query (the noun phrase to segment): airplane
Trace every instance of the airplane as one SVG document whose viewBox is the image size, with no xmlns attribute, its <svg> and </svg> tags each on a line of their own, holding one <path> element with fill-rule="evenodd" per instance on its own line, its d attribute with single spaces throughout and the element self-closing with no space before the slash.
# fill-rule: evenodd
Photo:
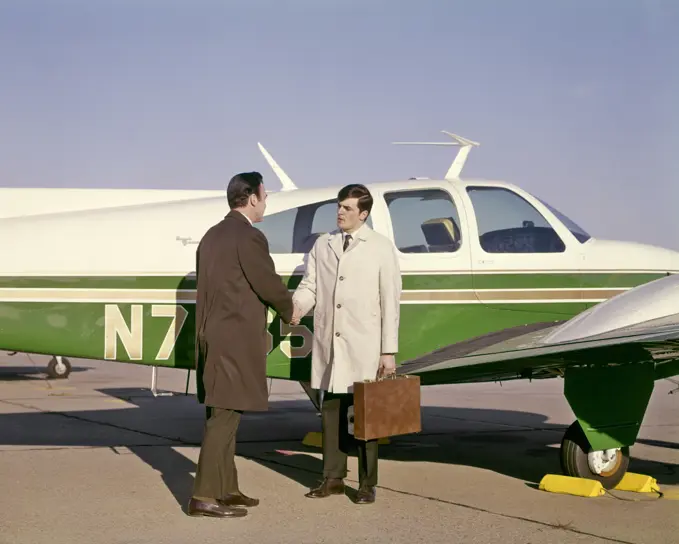
<svg viewBox="0 0 679 544">
<path fill-rule="evenodd" d="M 629 448 L 636 440 L 655 381 L 679 374 L 679 252 L 639 243 L 597 239 L 551 205 L 515 185 L 501 181 L 460 178 L 469 150 L 480 144 L 445 131 L 452 142 L 393 142 L 403 144 L 458 146 L 460 150 L 443 179 L 416 178 L 368 184 L 375 202 L 367 224 L 393 241 L 398 251 L 403 283 L 398 364 L 400 374 L 420 375 L 422 385 L 563 378 L 565 396 L 576 417 L 560 446 L 561 468 L 565 475 L 596 479 L 608 490 L 619 483 L 629 466 Z M 204 233 L 229 212 L 224 193 L 191 198 L 46 213 L 0 219 L 3 253 L 8 257 L 0 268 L 0 349 L 152 366 L 154 392 L 157 368 L 194 369 L 195 249 Z M 338 186 L 299 189 L 265 149 L 257 144 L 283 187 L 269 196 L 265 220 L 255 226 L 265 232 L 277 270 L 292 291 L 303 275 L 306 256 L 320 234 L 335 230 Z M 307 315 L 298 326 L 287 325 L 269 311 L 267 377 L 299 382 L 318 409 L 318 399 L 309 386 L 313 316 Z"/>
<path fill-rule="evenodd" d="M 5 218 L 24 217 L 49 213 L 100 209 L 128 205 L 175 201 L 199 198 L 223 196 L 223 191 L 211 190 L 179 190 L 157 189 L 82 188 L 0 188 L 0 220 Z"/>
<path fill-rule="evenodd" d="M 130 189 L 110 188 L 99 189 L 87 188 L 0 188 L 0 219 L 19 217 L 26 217 L 50 213 L 100 209 L 126 205 L 174 201 L 223 195 L 223 191 L 207 190 Z M 46 367 L 46 374 L 53 379 L 67 379 L 72 369 L 71 362 L 65 357 L 58 355 L 51 358 Z M 9 352 L 10 357 L 18 352 Z"/>
</svg>

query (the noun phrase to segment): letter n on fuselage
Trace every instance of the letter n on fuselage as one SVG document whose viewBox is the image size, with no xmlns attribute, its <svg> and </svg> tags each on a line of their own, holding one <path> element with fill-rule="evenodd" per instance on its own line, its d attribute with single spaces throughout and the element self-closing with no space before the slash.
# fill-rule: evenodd
<svg viewBox="0 0 679 544">
<path fill-rule="evenodd" d="M 130 313 L 131 315 L 131 322 L 129 327 L 117 304 L 107 304 L 105 307 L 105 360 L 117 360 L 117 345 L 119 338 L 130 360 L 141 360 L 143 351 L 143 306 L 139 304 L 131 305 Z"/>
</svg>

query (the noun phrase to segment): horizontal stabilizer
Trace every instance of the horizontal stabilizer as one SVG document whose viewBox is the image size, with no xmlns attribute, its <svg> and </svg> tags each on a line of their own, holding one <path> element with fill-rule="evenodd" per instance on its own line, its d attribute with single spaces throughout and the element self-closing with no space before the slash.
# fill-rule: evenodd
<svg viewBox="0 0 679 544">
<path fill-rule="evenodd" d="M 458 179 L 465 164 L 471 148 L 481 145 L 479 143 L 446 131 L 441 132 L 451 137 L 455 141 L 451 142 L 392 142 L 396 145 L 419 145 L 442 146 L 456 146 L 461 148 L 447 172 L 444 179 L 449 180 L 453 180 Z"/>
</svg>

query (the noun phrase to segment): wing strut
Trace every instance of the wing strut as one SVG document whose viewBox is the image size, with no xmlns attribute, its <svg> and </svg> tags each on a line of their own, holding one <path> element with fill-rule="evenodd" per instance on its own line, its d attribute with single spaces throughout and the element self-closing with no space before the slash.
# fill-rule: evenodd
<svg viewBox="0 0 679 544">
<path fill-rule="evenodd" d="M 276 162 L 273 158 L 263 146 L 262 144 L 258 142 L 258 146 L 264 157 L 272 169 L 279 179 L 282 185 L 282 191 L 289 191 L 296 190 L 297 187 L 291 179 L 285 172 Z"/>
<path fill-rule="evenodd" d="M 422 145 L 445 146 L 458 146 L 461 148 L 455 158 L 448 170 L 445 176 L 445 180 L 453 180 L 458 179 L 472 147 L 480 146 L 480 143 L 462 137 L 446 131 L 441 132 L 449 136 L 456 141 L 450 142 L 393 142 L 394 145 Z"/>
</svg>

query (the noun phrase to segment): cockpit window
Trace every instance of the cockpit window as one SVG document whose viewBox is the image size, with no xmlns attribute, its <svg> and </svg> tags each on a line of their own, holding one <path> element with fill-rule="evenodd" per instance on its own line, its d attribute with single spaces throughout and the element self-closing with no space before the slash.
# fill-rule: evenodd
<svg viewBox="0 0 679 544">
<path fill-rule="evenodd" d="M 529 202 L 513 191 L 502 187 L 470 186 L 466 189 L 473 206 L 479 232 L 479 239 L 482 249 L 488 253 L 559 253 L 565 251 L 565 245 L 551 225 Z"/>
<path fill-rule="evenodd" d="M 568 217 L 553 207 L 543 200 L 538 198 L 539 201 L 546 207 L 560 220 L 579 242 L 584 243 L 592 237 L 588 233 L 572 220 Z"/>
</svg>

